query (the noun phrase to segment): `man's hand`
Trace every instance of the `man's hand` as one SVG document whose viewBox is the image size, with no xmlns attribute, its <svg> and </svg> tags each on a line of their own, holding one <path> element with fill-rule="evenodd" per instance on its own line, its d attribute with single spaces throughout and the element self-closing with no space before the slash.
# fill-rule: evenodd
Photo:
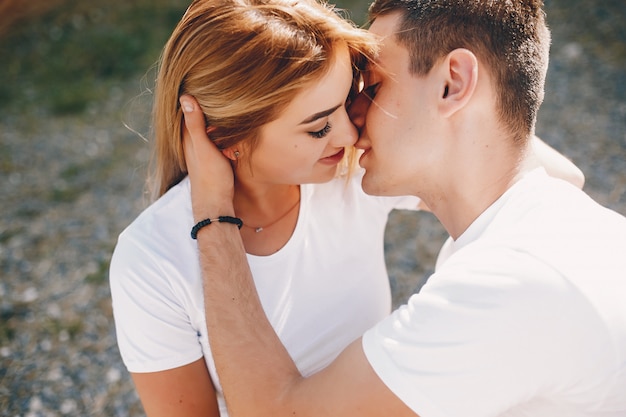
<svg viewBox="0 0 626 417">
<path fill-rule="evenodd" d="M 210 140 L 207 133 L 212 128 L 206 126 L 204 116 L 197 101 L 191 96 L 185 95 L 179 97 L 184 116 L 183 141 L 185 159 L 191 184 L 192 202 L 193 212 L 195 221 L 227 215 L 234 216 L 233 200 L 234 188 L 234 174 L 229 161 Z"/>
</svg>

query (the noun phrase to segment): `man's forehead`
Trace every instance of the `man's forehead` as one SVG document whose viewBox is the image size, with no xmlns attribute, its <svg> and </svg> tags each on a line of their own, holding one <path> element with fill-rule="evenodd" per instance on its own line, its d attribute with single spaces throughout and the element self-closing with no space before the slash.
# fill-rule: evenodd
<svg viewBox="0 0 626 417">
<path fill-rule="evenodd" d="M 388 37 L 392 37 L 398 31 L 400 21 L 402 16 L 401 12 L 397 11 L 377 17 L 372 23 L 369 28 L 369 31 L 373 33 L 383 41 Z"/>
<path fill-rule="evenodd" d="M 384 67 L 394 66 L 405 59 L 404 55 L 407 54 L 406 48 L 398 42 L 396 35 L 402 14 L 399 12 L 394 12 L 376 18 L 369 28 L 370 32 L 374 33 L 381 43 L 381 46 L 377 55 L 372 60 L 371 64 L 368 64 L 368 69 L 374 70 L 378 67 Z"/>
</svg>

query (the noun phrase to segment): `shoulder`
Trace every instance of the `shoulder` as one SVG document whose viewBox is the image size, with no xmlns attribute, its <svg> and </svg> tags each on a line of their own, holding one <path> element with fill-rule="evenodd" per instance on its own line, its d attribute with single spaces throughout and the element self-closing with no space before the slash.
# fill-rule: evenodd
<svg viewBox="0 0 626 417">
<path fill-rule="evenodd" d="M 517 186 L 495 216 L 479 240 L 473 244 L 474 250 L 492 254 L 507 249 L 543 261 L 570 278 L 578 277 L 583 278 L 593 275 L 602 275 L 601 271 L 621 277 L 626 266 L 626 259 L 621 252 L 626 245 L 626 218 L 619 214 L 599 204 L 585 193 L 568 183 L 539 173 L 530 177 Z"/>
<path fill-rule="evenodd" d="M 129 244 L 133 242 L 137 244 L 149 244 L 170 242 L 182 238 L 185 230 L 188 237 L 193 221 L 189 188 L 189 182 L 185 179 L 175 186 L 145 209 L 118 237 L 118 245 Z"/>
<path fill-rule="evenodd" d="M 547 225 L 584 226 L 591 221 L 626 225 L 626 218 L 599 204 L 583 191 L 564 180 L 548 176 L 543 169 L 537 169 L 528 173 L 508 191 L 509 195 L 506 203 L 501 211 L 504 221 L 522 220 L 539 225 Z"/>
<path fill-rule="evenodd" d="M 609 302 L 616 308 L 608 308 L 594 301 L 594 295 L 533 254 L 490 242 L 482 242 L 462 250 L 450 257 L 409 302 L 365 334 L 363 341 L 364 350 L 371 364 L 384 381 L 409 404 L 415 403 L 416 411 L 428 410 L 428 401 L 435 400 L 434 407 L 450 407 L 448 415 L 458 415 L 463 409 L 501 405 L 528 395 L 536 395 L 538 389 L 547 386 L 566 387 L 577 381 L 607 378 L 622 359 L 613 353 L 624 351 L 614 335 L 622 331 L 617 329 L 615 317 L 624 317 L 623 301 L 614 303 L 620 296 Z M 450 402 L 450 392 L 455 392 L 455 399 Z M 481 414 L 496 414 L 489 411 Z"/>
<path fill-rule="evenodd" d="M 159 276 L 164 280 L 169 274 L 163 273 L 163 269 L 178 270 L 179 266 L 185 263 L 185 257 L 189 257 L 188 261 L 194 266 L 197 262 L 191 262 L 195 256 L 194 243 L 190 237 L 190 232 L 193 222 L 188 184 L 188 180 L 183 180 L 142 212 L 119 236 L 112 256 L 110 268 L 110 279 L 112 286 L 117 283 L 134 280 L 149 281 Z"/>
</svg>

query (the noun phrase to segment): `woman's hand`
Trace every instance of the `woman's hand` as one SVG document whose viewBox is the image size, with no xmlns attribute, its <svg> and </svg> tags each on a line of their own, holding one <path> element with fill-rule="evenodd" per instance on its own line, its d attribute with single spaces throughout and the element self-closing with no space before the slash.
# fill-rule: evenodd
<svg viewBox="0 0 626 417">
<path fill-rule="evenodd" d="M 234 188 L 234 176 L 230 162 L 210 140 L 206 132 L 211 129 L 205 125 L 205 119 L 198 103 L 192 96 L 184 95 L 179 98 L 184 117 L 183 142 L 185 159 L 191 184 L 192 207 L 195 221 L 222 216 L 234 216 L 233 200 Z"/>
</svg>

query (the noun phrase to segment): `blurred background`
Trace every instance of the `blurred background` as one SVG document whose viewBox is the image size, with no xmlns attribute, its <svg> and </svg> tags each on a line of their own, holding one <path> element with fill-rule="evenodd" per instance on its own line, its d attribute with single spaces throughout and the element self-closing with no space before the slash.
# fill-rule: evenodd
<svg viewBox="0 0 626 417">
<path fill-rule="evenodd" d="M 116 347 L 107 276 L 110 257 L 118 235 L 148 203 L 143 185 L 149 151 L 149 121 L 154 65 L 167 38 L 189 3 L 182 0 L 30 0 L 0 0 L 0 415 L 6 416 L 143 416 L 143 412 Z M 537 128 L 538 135 L 574 161 L 586 174 L 585 190 L 599 202 L 626 215 L 626 3 L 622 0 L 546 0 L 546 11 L 554 37 L 545 98 Z M 389 270 L 396 306 L 420 288 L 433 269 L 434 259 L 446 235 L 432 214 L 393 212 L 385 235 Z M 341 1 L 338 5 L 349 10 L 353 21 L 364 24 L 368 0 Z"/>
</svg>

